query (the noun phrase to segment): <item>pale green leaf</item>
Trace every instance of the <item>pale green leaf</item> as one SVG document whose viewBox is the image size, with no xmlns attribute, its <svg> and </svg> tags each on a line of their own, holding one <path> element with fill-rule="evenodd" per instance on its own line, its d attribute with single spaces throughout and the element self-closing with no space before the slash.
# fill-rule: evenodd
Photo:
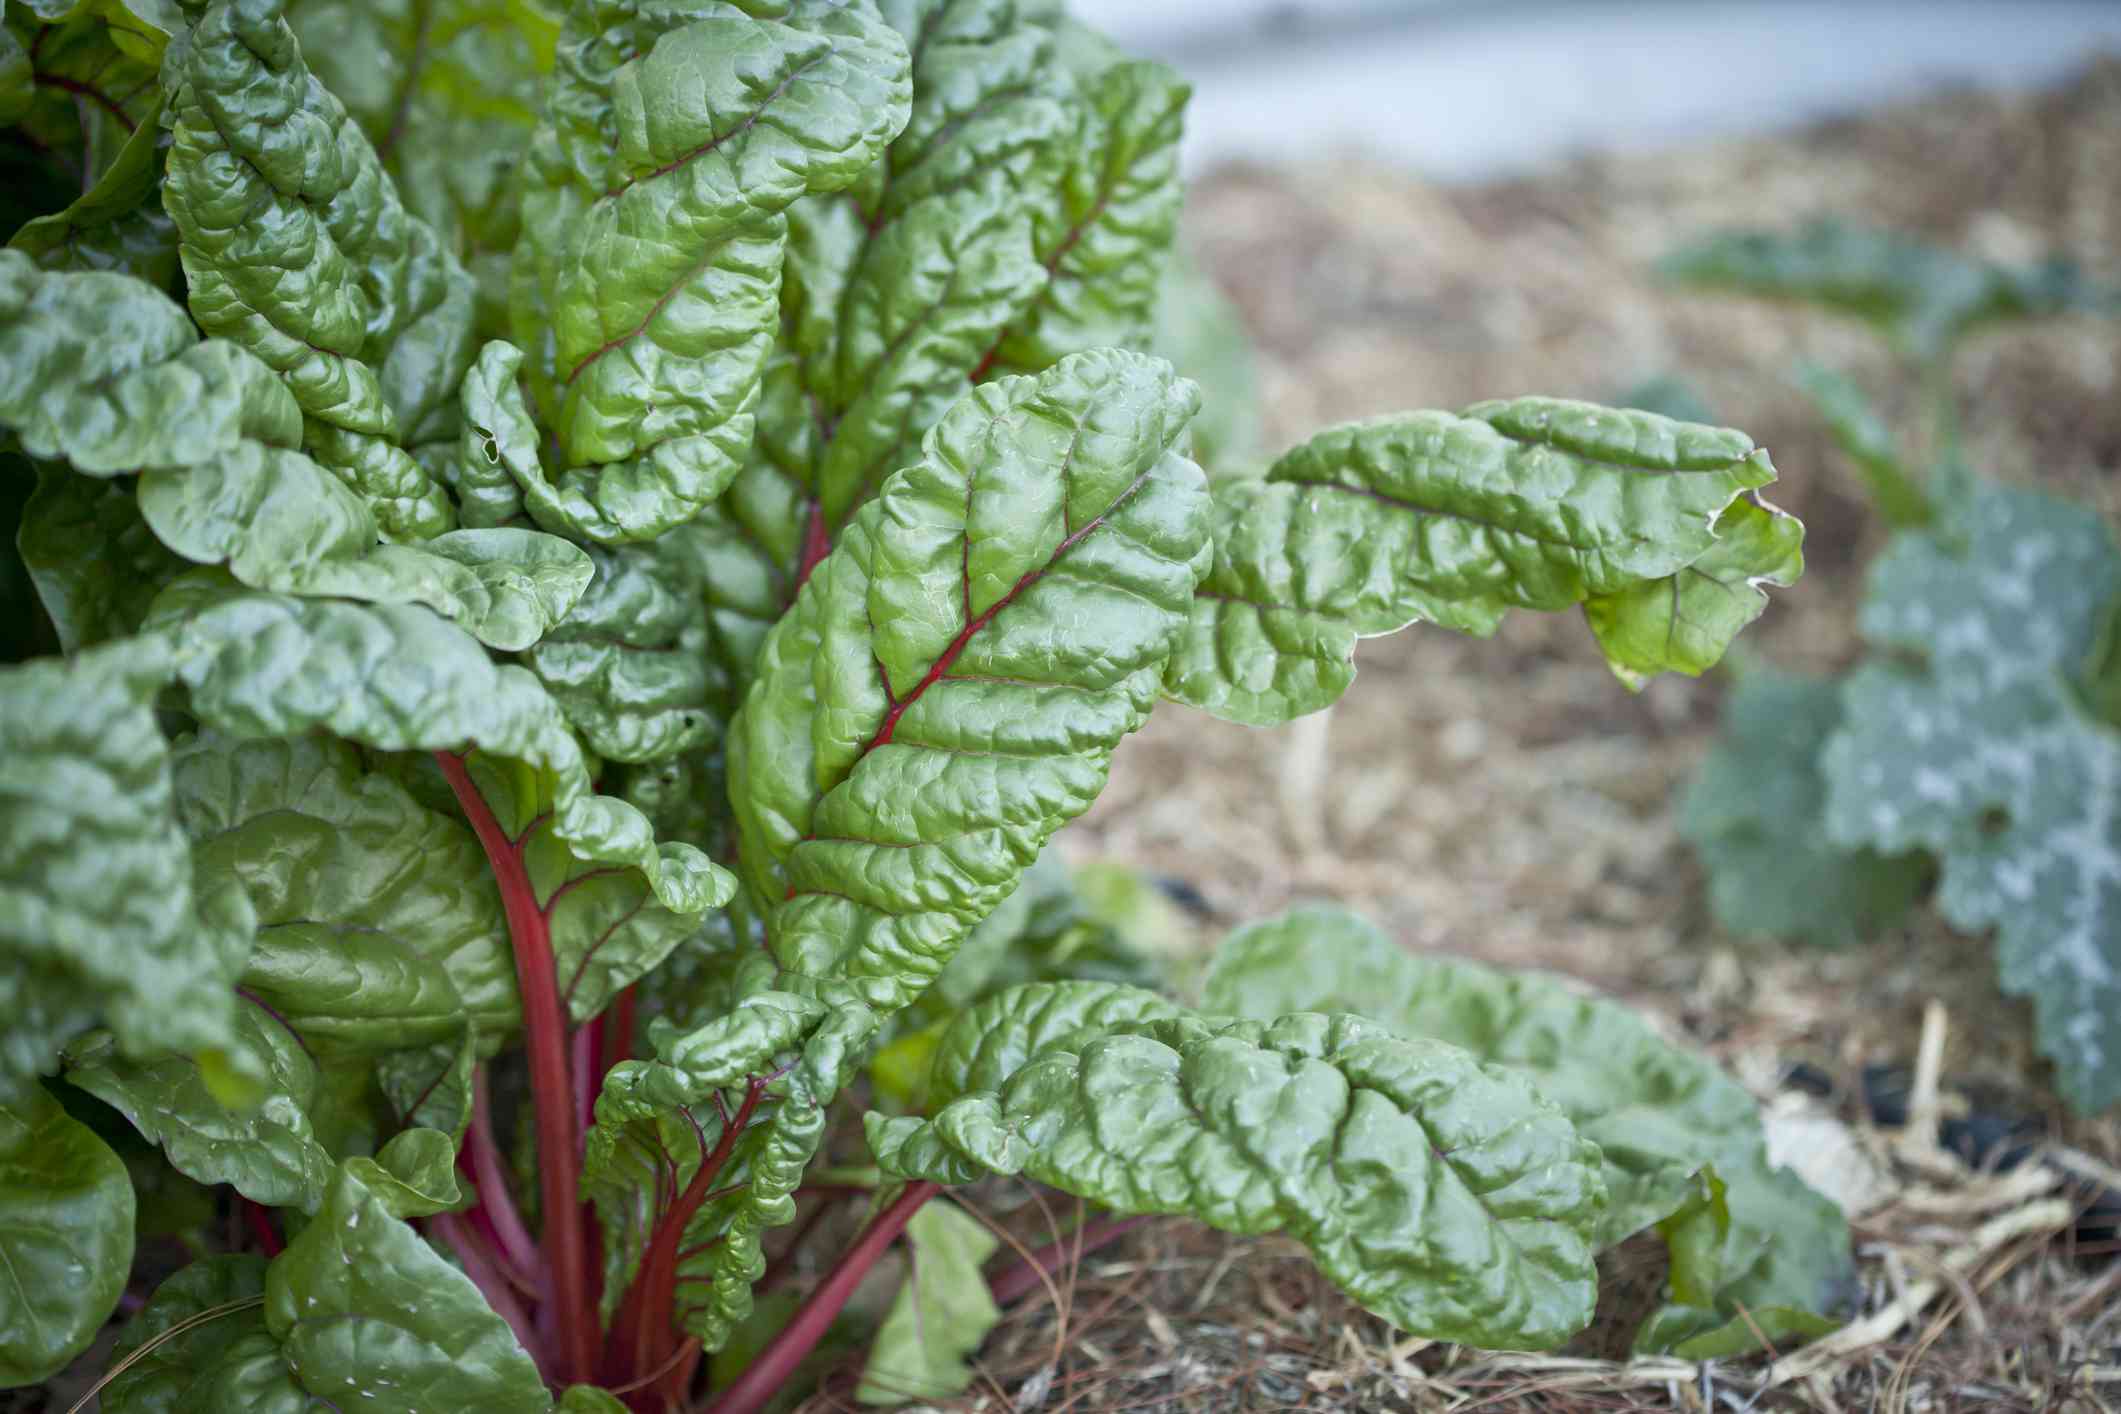
<svg viewBox="0 0 2121 1414">
<path fill-rule="evenodd" d="M 1437 1041 L 1407 1039 L 1353 1016 L 1294 1015 L 1267 1022 L 1192 1016 L 1101 1024 L 1099 1013 L 1124 1015 L 1123 987 L 1055 982 L 1008 991 L 962 1015 L 945 1038 L 930 1099 L 943 1105 L 928 1119 L 867 1117 L 870 1145 L 887 1172 L 958 1184 L 985 1173 L 1020 1174 L 1125 1213 L 1184 1214 L 1233 1233 L 1286 1232 L 1309 1248 L 1324 1273 L 1367 1308 L 1410 1333 L 1494 1348 L 1555 1346 L 1590 1320 L 1596 1284 L 1591 1245 L 1606 1199 L 1596 1148 L 1522 1078 Z M 951 1056 L 980 1048 L 968 1084 L 1001 1075 L 1000 1086 L 961 1093 L 946 1077 Z M 1054 1027 L 1056 1010 L 1085 1024 Z"/>
<path fill-rule="evenodd" d="M 948 1201 L 931 1201 L 916 1211 L 904 1229 L 909 1269 L 874 1339 L 855 1398 L 866 1404 L 891 1405 L 963 1394 L 976 1376 L 967 1361 L 1002 1317 L 980 1268 L 1000 1244 L 982 1223 Z"/>
</svg>

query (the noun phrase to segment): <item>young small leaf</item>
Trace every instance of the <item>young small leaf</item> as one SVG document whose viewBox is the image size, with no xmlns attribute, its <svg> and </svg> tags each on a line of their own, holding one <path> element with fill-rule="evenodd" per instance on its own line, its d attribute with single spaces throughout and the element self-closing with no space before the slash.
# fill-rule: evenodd
<svg viewBox="0 0 2121 1414">
<path fill-rule="evenodd" d="M 967 1361 L 1002 1317 L 980 1269 L 1000 1244 L 984 1225 L 950 1202 L 928 1202 L 910 1218 L 904 1231 L 909 1270 L 873 1341 L 855 1397 L 866 1404 L 891 1405 L 963 1394 L 976 1377 Z"/>
</svg>

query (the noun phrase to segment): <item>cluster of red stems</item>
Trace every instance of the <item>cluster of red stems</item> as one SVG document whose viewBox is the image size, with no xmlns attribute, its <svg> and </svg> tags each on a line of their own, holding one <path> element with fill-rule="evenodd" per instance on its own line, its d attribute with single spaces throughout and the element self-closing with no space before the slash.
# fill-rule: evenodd
<svg viewBox="0 0 2121 1414">
<path fill-rule="evenodd" d="M 466 1210 L 425 1218 L 425 1231 L 448 1247 L 498 1315 L 507 1321 L 550 1385 L 598 1384 L 641 1414 L 687 1410 L 698 1373 L 701 1344 L 677 1325 L 676 1301 L 684 1265 L 718 1239 L 683 1247 L 685 1231 L 703 1206 L 742 1187 L 716 1185 L 740 1137 L 774 1101 L 767 1092 L 778 1074 L 752 1076 L 734 1109 L 717 1094 L 715 1137 L 690 1113 L 701 1161 L 681 1190 L 675 1162 L 663 1156 L 650 1239 L 608 1329 L 599 1329 L 603 1268 L 598 1218 L 578 1193 L 583 1150 L 604 1076 L 633 1050 L 636 997 L 628 987 L 606 1011 L 570 1032 L 551 942 L 550 916 L 565 886 L 541 903 L 530 880 L 524 849 L 534 825 L 511 837 L 479 793 L 461 755 L 435 755 L 484 850 L 504 903 L 521 997 L 538 1170 L 540 1231 L 534 1236 L 513 1200 L 493 1120 L 484 1066 L 475 1071 L 473 1111 L 456 1165 L 475 1201 Z M 701 1414 L 755 1414 L 785 1385 L 910 1219 L 941 1187 L 924 1181 L 908 1183 L 868 1224 L 760 1354 L 704 1407 Z M 1006 1305 L 1050 1283 L 1050 1272 L 1131 1227 L 1134 1220 L 1107 1220 L 1031 1252 L 991 1282 L 996 1303 Z M 760 1285 L 768 1289 L 794 1272 L 790 1258 L 817 1221 L 840 1200 L 869 1193 L 865 1188 L 819 1184 L 798 1191 L 814 1205 Z M 281 1245 L 263 1209 L 251 1206 L 252 1226 L 270 1253 Z"/>
</svg>

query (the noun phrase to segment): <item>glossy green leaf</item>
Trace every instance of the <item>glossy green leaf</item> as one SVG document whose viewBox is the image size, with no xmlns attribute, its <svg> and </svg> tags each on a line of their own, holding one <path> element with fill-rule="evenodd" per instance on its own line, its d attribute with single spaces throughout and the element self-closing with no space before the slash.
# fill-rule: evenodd
<svg viewBox="0 0 2121 1414">
<path fill-rule="evenodd" d="M 50 1067 L 60 1045 L 100 1021 L 110 1025 L 127 1055 L 142 1057 L 166 1051 L 211 1055 L 230 1043 L 231 984 L 249 948 L 253 914 L 240 888 L 196 888 L 188 850 L 174 813 L 168 755 L 150 704 L 173 668 L 166 643 L 136 640 L 113 643 L 64 660 L 44 659 L 0 670 L 0 1015 L 0 1103 L 19 1093 L 25 1077 Z"/>
<path fill-rule="evenodd" d="M 2033 492 L 1976 485 L 1964 499 L 1941 509 L 1933 531 L 1903 533 L 1872 569 L 1861 627 L 1876 648 L 1918 657 L 1915 663 L 1875 659 L 1846 680 L 1842 725 L 1825 744 L 1826 828 L 1835 842 L 1890 852 L 1925 849 L 1939 858 L 1938 909 L 1956 928 L 1995 932 L 2003 987 L 2034 1002 L 2039 1045 L 2058 1065 L 2061 1092 L 2074 1106 L 2093 1113 L 2121 1098 L 2121 731 L 2088 712 L 2069 681 L 2083 667 L 2121 582 L 2121 552 L 2100 517 Z"/>
<path fill-rule="evenodd" d="M 266 1272 L 264 1323 L 303 1389 L 337 1407 L 419 1414 L 448 1409 L 547 1414 L 553 1403 L 536 1369 L 503 1319 L 491 1310 L 470 1279 L 438 1255 L 392 1208 L 390 1198 L 365 1182 L 351 1161 L 341 1167 L 315 1220 L 298 1233 Z"/>
<path fill-rule="evenodd" d="M 559 538 L 516 528 L 447 532 L 415 546 L 379 545 L 377 522 L 364 498 L 292 446 L 301 436 L 301 412 L 272 371 L 227 341 L 195 342 L 184 312 L 160 292 L 125 276 L 41 274 L 17 256 L 0 256 L 0 305 L 22 315 L 0 338 L 0 425 L 14 425 L 33 454 L 63 457 L 92 475 L 139 470 L 139 512 L 163 544 L 194 563 L 221 564 L 254 589 L 428 605 L 499 649 L 525 648 L 567 614 L 594 570 L 583 551 Z"/>
<path fill-rule="evenodd" d="M 178 1055 L 135 1062 L 121 1055 L 108 1033 L 96 1033 L 67 1047 L 66 1079 L 116 1108 L 183 1173 L 202 1184 L 228 1183 L 251 1201 L 314 1213 L 336 1164 L 318 1139 L 308 1112 L 318 1093 L 318 1069 L 297 1036 L 254 1002 L 237 1008 L 233 1044 L 248 1054 L 253 1072 L 264 1075 L 264 1094 L 253 1103 L 230 1105 L 214 1094 L 196 1061 Z"/>
<path fill-rule="evenodd" d="M 757 898 L 775 901 L 767 923 L 785 986 L 888 1011 L 905 1005 L 933 979 L 971 928 L 1008 895 L 1054 831 L 1095 799 L 1118 741 L 1144 722 L 1207 552 L 1205 479 L 1177 449 L 1195 398 L 1161 361 L 1112 350 L 1070 357 L 1037 378 L 1004 379 L 970 392 L 930 434 L 923 459 L 895 475 L 853 521 L 770 636 L 729 742 L 731 796 L 743 835 L 742 859 Z"/>
<path fill-rule="evenodd" d="M 450 1136 L 434 1129 L 412 1128 L 393 1136 L 372 1158 L 356 1157 L 346 1160 L 346 1170 L 375 1196 L 386 1211 L 396 1218 L 424 1217 L 466 1206 L 469 1200 L 458 1184 L 455 1165 L 456 1144 Z"/>
<path fill-rule="evenodd" d="M 561 883 L 605 866 L 636 873 L 658 908 L 694 914 L 727 900 L 735 881 L 689 845 L 657 842 L 647 819 L 624 801 L 594 793 L 583 751 L 533 676 L 518 667 L 495 664 L 471 638 L 425 609 L 408 606 L 365 606 L 240 592 L 202 575 L 167 592 L 149 626 L 173 638 L 193 714 L 220 730 L 240 737 L 283 737 L 319 728 L 380 751 L 477 752 L 472 761 L 505 828 L 532 846 L 544 904 Z"/>
<path fill-rule="evenodd" d="M 629 13 L 611 23 L 579 13 L 562 35 L 549 122 L 533 142 L 524 196 L 525 242 L 514 267 L 512 313 L 516 340 L 528 350 L 532 396 L 553 425 L 566 470 L 533 513 L 551 528 L 606 543 L 647 539 L 690 518 L 729 485 L 752 438 L 751 407 L 774 331 L 788 205 L 803 196 L 842 189 L 877 157 L 904 121 L 908 90 L 904 45 L 869 5 L 801 0 L 771 18 L 753 18 L 731 7 L 680 4 L 652 17 Z"/>
<path fill-rule="evenodd" d="M 1852 464 L 1887 524 L 1896 528 L 1919 526 L 1931 520 L 1933 512 L 1927 495 L 1909 473 L 1897 440 L 1855 381 L 1819 364 L 1805 363 L 1799 366 L 1796 379 L 1826 423 L 1837 445 Z"/>
<path fill-rule="evenodd" d="M 359 493 L 387 537 L 400 541 L 424 539 L 452 528 L 454 507 L 404 447 L 455 438 L 458 385 L 472 355 L 472 281 L 427 225 L 406 212 L 372 148 L 341 104 L 309 71 L 277 0 L 217 0 L 195 26 L 183 58 L 172 67 L 174 128 L 163 199 L 178 227 L 192 313 L 209 335 L 230 339 L 280 373 L 307 418 L 306 447 Z"/>
<path fill-rule="evenodd" d="M 875 1015 L 857 1006 L 829 1013 L 808 998 L 768 992 L 751 994 L 733 1010 L 692 1034 L 652 1027 L 658 1061 L 622 1063 L 607 1076 L 586 1145 L 583 1192 L 596 1204 L 605 1242 L 605 1298 L 608 1310 L 644 1269 L 644 1257 L 660 1239 L 667 1263 L 658 1281 L 675 1283 L 674 1319 L 710 1352 L 721 1348 L 752 1311 L 752 1285 L 765 1270 L 762 1235 L 795 1217 L 794 1192 L 824 1136 L 826 1104 L 850 1077 L 877 1028 Z M 740 1113 L 749 1078 L 767 1079 L 759 1117 L 733 1142 L 726 1162 L 705 1192 L 700 1161 L 723 1140 L 724 1112 Z"/>
<path fill-rule="evenodd" d="M 1666 1233 L 1676 1264 L 1689 1252 L 1696 1285 L 1713 1300 L 1667 1306 L 1638 1337 L 1638 1348 L 1657 1350 L 1743 1320 L 1744 1312 L 1790 1307 L 1820 1324 L 1843 1301 L 1853 1281 L 1846 1221 L 1832 1203 L 1768 1160 L 1757 1108 L 1745 1090 L 1706 1060 L 1659 1037 L 1639 1016 L 1617 1003 L 1583 996 L 1555 979 L 1421 956 L 1398 947 L 1367 922 L 1340 908 L 1311 906 L 1238 930 L 1218 948 L 1205 984 L 1206 1006 L 1260 1017 L 1293 1009 L 1350 1011 L 1412 1036 L 1446 1042 L 1523 1075 L 1600 1149 L 1610 1202 L 1595 1233 L 1600 1248 L 1612 1245 L 1687 1208 L 1700 1174 L 1711 1173 L 1727 1194 L 1722 1214 L 1689 1210 L 1683 1227 Z"/>
<path fill-rule="evenodd" d="M 963 1394 L 976 1377 L 967 1361 L 1002 1317 L 980 1269 L 1000 1244 L 983 1224 L 950 1202 L 932 1200 L 913 1214 L 904 1231 L 909 1270 L 873 1342 L 855 1398 L 866 1404 L 891 1405 Z"/>
<path fill-rule="evenodd" d="M 8 245 L 29 255 L 47 270 L 107 270 L 134 275 L 161 289 L 169 286 L 177 270 L 176 230 L 160 203 L 160 185 L 166 137 L 160 125 L 161 95 L 155 88 L 151 104 L 141 112 L 118 154 L 90 187 L 62 211 L 27 222 L 12 234 Z"/>
<path fill-rule="evenodd" d="M 1839 681 L 1788 676 L 1765 668 L 1748 668 L 1725 703 L 1720 737 L 1681 800 L 1677 825 L 1708 871 L 1710 905 L 1719 925 L 1737 934 L 1795 938 L 1821 946 L 1841 946 L 1875 936 L 1911 908 L 1929 882 L 1933 866 L 1918 850 L 1892 856 L 1836 845 L 1826 834 L 1827 779 L 1818 760 L 1822 744 L 1842 721 Z"/>
<path fill-rule="evenodd" d="M 477 1030 L 468 1027 L 460 1040 L 426 1047 L 397 1050 L 376 1059 L 375 1080 L 401 1125 L 436 1130 L 461 1143 L 473 1113 L 475 1069 L 479 1050 Z"/>
<path fill-rule="evenodd" d="M 1711 234 L 1666 256 L 1659 268 L 1668 278 L 1700 287 L 1816 303 L 1881 326 L 1921 357 L 1935 356 L 1973 326 L 2005 319 L 2043 316 L 2076 309 L 2116 308 L 2114 292 L 2100 289 L 2075 267 L 2059 261 L 2025 269 L 1998 266 L 1889 232 L 1849 225 L 1829 218 L 1789 232 L 1734 230 Z"/>
<path fill-rule="evenodd" d="M 1077 982 L 1017 988 L 966 1012 L 946 1034 L 930 1096 L 944 1105 L 930 1119 L 867 1117 L 870 1145 L 887 1172 L 959 1184 L 985 1173 L 1021 1174 L 1125 1213 L 1181 1213 L 1233 1233 L 1286 1232 L 1309 1248 L 1324 1273 L 1360 1303 L 1409 1332 L 1497 1349 L 1554 1346 L 1589 1321 L 1596 1292 L 1591 1242 L 1607 1199 L 1595 1148 L 1521 1078 L 1436 1041 L 1406 1039 L 1352 1016 L 1294 1015 L 1267 1022 L 1191 1016 L 1096 1025 L 1131 989 Z M 1086 1026 L 1054 1026 L 1055 1011 L 1074 1013 Z M 977 1060 L 960 1072 L 952 1060 L 971 1051 Z"/>
<path fill-rule="evenodd" d="M 1561 610 L 1583 604 L 1609 660 L 1626 679 L 1668 669 L 1699 673 L 1764 603 L 1758 587 L 1795 576 L 1797 523 L 1740 497 L 1774 479 L 1767 455 L 1739 432 L 1565 401 L 1531 398 L 1474 406 L 1460 415 L 1426 412 L 1392 415 L 1326 430 L 1282 456 L 1262 483 L 1234 481 L 1216 489 L 1215 566 L 1198 591 L 1183 643 L 1171 659 L 1164 690 L 1180 701 L 1247 724 L 1270 725 L 1330 705 L 1352 680 L 1354 641 L 1425 621 L 1481 636 L 1492 632 L 1510 608 Z"/>
<path fill-rule="evenodd" d="M 173 769 L 178 811 L 202 875 L 241 886 L 257 914 L 257 940 L 239 985 L 321 1055 L 372 1055 L 458 1041 L 467 1022 L 496 1039 L 518 1024 L 515 973 L 498 895 L 479 844 L 461 818 L 431 812 L 384 775 L 365 773 L 358 753 L 345 743 L 314 736 L 249 741 L 209 732 L 176 749 Z M 314 1177 L 319 1197 L 329 1163 Z"/>
<path fill-rule="evenodd" d="M 129 1276 L 134 1242 L 135 1198 L 123 1163 L 108 1146 L 34 1083 L 0 1109 L 0 1388 L 35 1383 L 60 1370 L 91 1343 L 115 1307 Z"/>
<path fill-rule="evenodd" d="M 1178 179 L 1178 142 L 1191 89 L 1164 65 L 1142 59 L 1115 63 L 1081 80 L 1077 127 L 1066 144 L 1069 160 L 1058 209 L 1034 234 L 1035 251 L 1046 276 L 1036 302 L 996 344 L 989 369 L 1035 373 L 1068 354 L 1095 346 L 1141 346 L 1151 332 L 1163 270 L 1175 236 L 1183 190 Z"/>
<path fill-rule="evenodd" d="M 281 1360 L 277 1342 L 265 1331 L 262 1307 L 267 1261 L 256 1254 L 223 1254 L 196 1261 L 163 1281 L 141 1311 L 126 1325 L 112 1351 L 114 1364 L 147 1347 L 143 1354 L 105 1386 L 100 1397 L 104 1414 L 181 1414 L 210 1409 L 240 1409 L 271 1414 L 305 1414 L 322 1408 L 302 1392 Z"/>
</svg>

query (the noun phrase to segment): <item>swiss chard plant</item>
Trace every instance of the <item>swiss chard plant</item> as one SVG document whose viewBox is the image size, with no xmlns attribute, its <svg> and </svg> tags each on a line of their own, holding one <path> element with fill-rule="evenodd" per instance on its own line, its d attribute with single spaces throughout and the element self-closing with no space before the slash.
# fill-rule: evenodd
<svg viewBox="0 0 2121 1414">
<path fill-rule="evenodd" d="M 1108 915 L 1035 866 L 1160 701 L 1266 727 L 1327 706 L 1350 686 L 1356 640 L 1423 622 L 1485 635 L 1511 610 L 1580 611 L 1618 675 L 1704 671 L 1799 567 L 1800 527 L 1757 498 L 1773 467 L 1741 432 L 1538 397 L 1387 416 L 1319 432 L 1251 479 L 1210 482 L 1190 456 L 1195 387 L 1143 353 L 1174 228 L 1183 83 L 1026 0 L 404 0 L 30 0 L 5 6 L 0 83 L 17 232 L 0 258 L 0 406 L 26 658 L 0 674 L 0 1382 L 38 1383 L 80 1356 L 123 1303 L 102 1409 L 756 1410 L 781 1389 L 902 1234 L 918 1254 L 863 1381 L 872 1398 L 952 1381 L 995 1305 L 1036 1285 L 1037 1265 L 968 1292 L 988 1247 L 944 1190 L 1007 1174 L 1135 1214 L 1295 1236 L 1357 1301 L 1407 1331 L 1507 1348 L 1557 1344 L 1590 1319 L 1598 1249 L 1659 1223 L 1673 1245 L 1672 1307 L 1645 1336 L 1656 1348 L 1727 1349 L 1735 1317 L 1786 1336 L 1817 1327 L 1844 1247 L 1828 1213 L 1765 1165 L 1751 1112 L 1726 1081 L 1632 1029 L 1591 1080 L 1537 1040 L 1555 1003 L 1491 979 L 1410 971 L 1390 1001 L 1220 977 L 1201 1011 L 1166 1000 Z M 821 1208 L 868 1202 L 856 1236 L 804 1246 Z M 1633 1024 L 1601 1010 L 1567 1020 L 1558 1047 Z M 1277 933 L 1337 958 L 1334 929 Z"/>
<path fill-rule="evenodd" d="M 2064 1097 L 2088 1112 L 2121 1102 L 2121 679 L 2115 634 L 2121 610 L 2121 546 L 2098 514 L 2035 491 L 1977 480 L 1963 463 L 1947 363 L 1962 334 L 1992 320 L 2070 312 L 2113 313 L 2121 303 L 2061 262 L 2026 270 L 1997 267 L 1890 236 L 1828 225 L 1790 236 L 1722 235 L 1675 255 L 1667 269 L 1700 286 L 1814 301 L 1872 321 L 1917 369 L 1931 420 L 1924 453 L 1911 452 L 1852 379 L 1816 366 L 1798 375 L 1894 535 L 1870 573 L 1860 626 L 1873 652 L 1849 675 L 1809 679 L 1758 667 L 1740 672 L 1720 740 L 1682 802 L 1681 825 L 1707 867 L 1714 913 L 1731 930 L 1838 945 L 1876 934 L 1935 886 L 1936 908 L 1957 929 L 1995 933 L 2002 986 L 2033 1001 L 2040 1047 L 2056 1064 Z"/>
</svg>

